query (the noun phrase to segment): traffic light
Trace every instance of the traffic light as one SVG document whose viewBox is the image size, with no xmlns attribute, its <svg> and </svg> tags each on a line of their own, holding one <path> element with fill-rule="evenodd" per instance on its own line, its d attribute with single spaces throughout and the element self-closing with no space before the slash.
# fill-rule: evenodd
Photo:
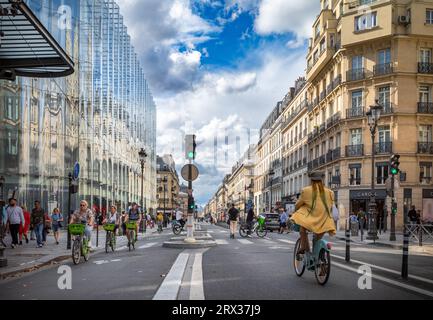
<svg viewBox="0 0 433 320">
<path fill-rule="evenodd" d="M 189 210 L 193 211 L 195 208 L 195 199 L 191 196 L 189 197 L 188 198 L 188 210 Z"/>
<path fill-rule="evenodd" d="M 391 213 L 394 215 L 398 214 L 397 213 L 397 203 L 394 199 L 392 203 Z"/>
<path fill-rule="evenodd" d="M 392 175 L 397 175 L 400 171 L 399 167 L 400 163 L 399 158 L 400 160 L 400 155 L 396 154 L 395 154 L 391 156 L 390 165 L 390 170 Z"/>
<path fill-rule="evenodd" d="M 185 155 L 186 159 L 191 160 L 195 160 L 196 156 L 196 145 L 197 147 L 196 140 L 196 136 L 194 135 L 186 135 L 185 138 Z"/>
</svg>

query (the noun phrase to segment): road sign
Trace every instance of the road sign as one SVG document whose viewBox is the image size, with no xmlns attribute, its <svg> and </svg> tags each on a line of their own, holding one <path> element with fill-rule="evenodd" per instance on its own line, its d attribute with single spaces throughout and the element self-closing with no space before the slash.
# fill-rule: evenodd
<svg viewBox="0 0 433 320">
<path fill-rule="evenodd" d="M 187 164 L 182 168 L 181 173 L 182 176 L 185 181 L 195 181 L 198 177 L 199 175 L 199 171 L 197 167 L 195 165 L 191 164 Z M 189 178 L 189 171 L 191 167 L 191 180 Z"/>
<path fill-rule="evenodd" d="M 73 179 L 76 180 L 79 178 L 80 170 L 80 166 L 78 162 L 76 162 L 74 166 L 73 173 Z"/>
</svg>

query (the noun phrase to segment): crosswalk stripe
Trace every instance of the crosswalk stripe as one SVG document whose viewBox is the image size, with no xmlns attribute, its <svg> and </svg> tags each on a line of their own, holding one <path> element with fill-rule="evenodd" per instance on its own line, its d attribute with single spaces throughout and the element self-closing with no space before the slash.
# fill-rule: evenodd
<svg viewBox="0 0 433 320">
<path fill-rule="evenodd" d="M 117 248 L 116 251 L 121 251 L 127 249 L 127 246 L 124 246 Z"/>
<path fill-rule="evenodd" d="M 278 239 L 278 241 L 290 244 L 296 244 L 296 242 L 290 240 L 282 239 Z"/>
<path fill-rule="evenodd" d="M 228 243 L 228 241 L 226 240 L 221 239 L 217 239 L 215 240 L 218 245 L 227 245 Z"/>
<path fill-rule="evenodd" d="M 142 249 L 149 248 L 156 245 L 158 243 L 154 242 L 152 243 L 148 243 L 139 247 L 139 249 Z"/>
<path fill-rule="evenodd" d="M 245 244 L 253 244 L 253 242 L 245 239 L 237 239 L 240 243 Z"/>
<path fill-rule="evenodd" d="M 227 233 L 229 231 L 224 230 L 220 230 L 220 233 Z"/>
</svg>

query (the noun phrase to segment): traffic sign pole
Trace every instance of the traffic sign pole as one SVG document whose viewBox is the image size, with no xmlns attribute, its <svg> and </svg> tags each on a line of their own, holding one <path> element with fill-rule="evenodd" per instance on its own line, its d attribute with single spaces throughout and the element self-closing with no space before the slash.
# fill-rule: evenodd
<svg viewBox="0 0 433 320">
<path fill-rule="evenodd" d="M 185 240 L 185 242 L 192 243 L 196 242 L 195 238 L 194 237 L 193 218 L 193 214 L 194 210 L 191 206 L 192 205 L 188 205 L 188 209 L 187 230 L 187 236 Z M 188 168 L 188 181 L 189 197 L 192 197 L 193 188 L 192 187 L 192 164 L 192 160 L 189 160 L 190 164 Z M 190 200 L 189 203 L 191 202 Z"/>
</svg>

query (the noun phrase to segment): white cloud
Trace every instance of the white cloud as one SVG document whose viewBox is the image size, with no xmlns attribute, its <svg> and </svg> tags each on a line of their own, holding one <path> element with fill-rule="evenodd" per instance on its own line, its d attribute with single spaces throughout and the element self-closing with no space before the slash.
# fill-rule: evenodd
<svg viewBox="0 0 433 320">
<path fill-rule="evenodd" d="M 259 12 L 255 22 L 255 28 L 258 33 L 262 35 L 277 34 L 281 34 L 291 32 L 301 38 L 307 38 L 311 36 L 311 32 L 312 22 L 315 18 L 320 10 L 320 2 L 316 0 L 301 1 L 297 0 L 261 0 L 259 7 Z"/>
<path fill-rule="evenodd" d="M 216 91 L 220 94 L 228 94 L 247 91 L 251 88 L 255 86 L 257 82 L 257 76 L 255 72 L 251 72 L 238 75 L 232 75 L 224 76 L 218 79 L 216 85 Z"/>
</svg>

